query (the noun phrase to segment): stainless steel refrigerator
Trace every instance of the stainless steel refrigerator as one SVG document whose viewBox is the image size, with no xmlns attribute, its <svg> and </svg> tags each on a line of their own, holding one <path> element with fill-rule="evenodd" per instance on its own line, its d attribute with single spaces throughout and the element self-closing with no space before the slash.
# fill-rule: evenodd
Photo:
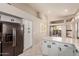
<svg viewBox="0 0 79 59">
<path fill-rule="evenodd" d="M 1 22 L 0 23 L 0 55 L 3 56 L 15 56 L 21 54 L 23 51 L 23 30 L 21 24 L 15 23 Z"/>
</svg>

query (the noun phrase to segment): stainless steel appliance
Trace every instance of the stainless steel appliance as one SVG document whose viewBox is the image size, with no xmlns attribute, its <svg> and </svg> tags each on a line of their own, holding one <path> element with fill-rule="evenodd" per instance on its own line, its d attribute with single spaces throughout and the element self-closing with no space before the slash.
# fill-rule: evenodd
<svg viewBox="0 0 79 59">
<path fill-rule="evenodd" d="M 1 23 L 0 24 L 0 31 L 1 29 L 0 34 L 1 34 L 0 37 L 0 55 L 5 56 L 9 56 L 12 55 L 10 56 L 18 55 L 23 52 L 23 31 L 21 29 L 21 25 L 19 24 L 7 23 L 3 22 Z"/>
<path fill-rule="evenodd" d="M 4 14 L 0 15 L 0 56 L 15 56 L 21 54 L 23 51 L 23 31 L 22 26 L 19 20 L 20 19 L 12 16 L 2 15 Z M 17 22 L 17 20 L 18 20 L 18 21 Z"/>
</svg>

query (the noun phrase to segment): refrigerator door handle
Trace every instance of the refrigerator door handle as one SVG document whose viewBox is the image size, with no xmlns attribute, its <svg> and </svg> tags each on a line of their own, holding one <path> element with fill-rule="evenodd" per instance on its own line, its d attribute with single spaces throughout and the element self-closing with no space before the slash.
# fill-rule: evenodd
<svg viewBox="0 0 79 59">
<path fill-rule="evenodd" d="M 13 36 L 13 47 L 17 46 L 16 45 L 16 36 Z"/>
<path fill-rule="evenodd" d="M 13 47 L 17 46 L 16 45 L 16 31 L 13 27 Z"/>
<path fill-rule="evenodd" d="M 1 40 L 0 43 L 1 45 Z"/>
</svg>

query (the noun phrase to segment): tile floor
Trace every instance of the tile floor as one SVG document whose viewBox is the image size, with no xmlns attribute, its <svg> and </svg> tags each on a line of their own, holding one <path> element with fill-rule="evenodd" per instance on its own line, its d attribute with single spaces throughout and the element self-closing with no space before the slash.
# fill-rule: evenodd
<svg viewBox="0 0 79 59">
<path fill-rule="evenodd" d="M 21 54 L 18 56 L 42 56 L 41 43 L 40 41 L 37 45 L 35 45 L 32 47 L 26 50 Z M 72 40 L 71 39 L 67 39 L 66 43 L 67 42 L 70 43 L 68 42 L 73 43 L 71 42 Z M 77 48 L 79 49 L 79 45 Z"/>
<path fill-rule="evenodd" d="M 23 51 L 25 52 L 19 55 L 20 56 L 42 56 L 41 49 L 41 42 L 36 45 L 32 47 L 25 51 Z"/>
</svg>

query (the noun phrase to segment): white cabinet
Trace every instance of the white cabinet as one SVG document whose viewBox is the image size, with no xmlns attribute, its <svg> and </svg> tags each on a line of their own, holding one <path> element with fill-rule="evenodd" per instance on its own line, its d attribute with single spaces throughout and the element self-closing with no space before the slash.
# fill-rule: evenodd
<svg viewBox="0 0 79 59">
<path fill-rule="evenodd" d="M 25 50 L 31 47 L 32 45 L 32 21 L 26 20 L 24 20 L 24 50 Z"/>
<path fill-rule="evenodd" d="M 52 43 L 52 42 L 48 44 L 49 48 L 48 46 L 48 55 L 50 56 L 54 55 L 52 56 L 57 56 L 59 52 L 59 50 L 56 44 L 57 43 Z"/>
<path fill-rule="evenodd" d="M 59 56 L 73 56 L 74 53 L 73 52 L 74 50 L 72 45 L 68 44 L 62 44 L 62 42 L 60 46 L 61 50 L 59 53 Z"/>
<path fill-rule="evenodd" d="M 41 44 L 42 48 L 41 51 L 42 49 L 42 54 L 46 56 L 47 54 L 48 56 L 48 49 L 47 44 L 48 46 L 49 41 L 45 40 L 47 41 L 42 41 L 42 46 Z"/>
<path fill-rule="evenodd" d="M 6 15 L 0 14 L 0 21 L 6 22 L 17 23 L 22 23 L 22 19 L 15 17 Z"/>
<path fill-rule="evenodd" d="M 29 44 L 29 47 L 33 46 L 32 45 L 32 21 L 28 21 L 27 30 L 28 30 L 27 33 L 29 35 L 27 35 L 29 42 L 28 40 Z"/>
<path fill-rule="evenodd" d="M 42 43 L 42 54 L 46 56 L 46 55 L 49 56 L 57 56 L 59 52 L 59 50 L 55 42 L 52 42 L 52 40 L 44 40 Z"/>
<path fill-rule="evenodd" d="M 0 17 L 0 21 L 9 22 L 11 22 L 11 17 L 3 15 L 0 15 L 1 19 Z"/>
<path fill-rule="evenodd" d="M 18 23 L 22 23 L 22 19 L 12 17 L 11 20 L 11 22 Z"/>
<path fill-rule="evenodd" d="M 54 56 L 74 56 L 79 53 L 76 49 L 76 47 L 72 44 L 60 42 L 55 41 L 51 40 L 45 40 L 45 43 L 43 40 L 42 45 L 42 53 L 43 55 Z"/>
</svg>

